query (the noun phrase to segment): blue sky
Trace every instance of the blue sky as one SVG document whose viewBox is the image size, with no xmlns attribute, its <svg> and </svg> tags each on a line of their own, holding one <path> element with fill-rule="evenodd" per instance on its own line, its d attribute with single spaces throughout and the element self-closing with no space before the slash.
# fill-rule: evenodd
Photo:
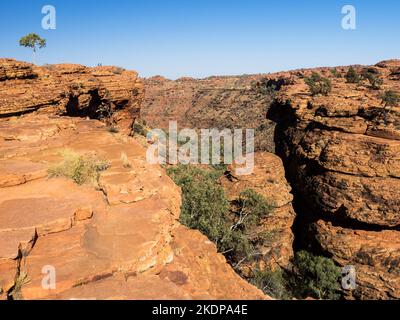
<svg viewBox="0 0 400 320">
<path fill-rule="evenodd" d="M 396 0 L 282 0 L 278 1 L 262 0 L 81 0 L 28 0 L 0 0 L 0 57 L 10 57 L 26 61 L 32 61 L 32 55 L 29 50 L 18 46 L 18 38 L 33 31 L 46 38 L 49 46 L 38 53 L 37 64 L 71 62 L 92 66 L 97 64 L 114 65 L 136 70 L 143 76 L 161 75 L 171 78 L 184 76 L 203 77 L 211 75 L 262 73 L 306 67 L 356 64 L 372 64 L 388 58 L 400 58 L 400 1 Z M 345 30 L 341 28 L 341 7 L 351 3 L 357 10 L 357 30 Z M 57 13 L 57 30 L 45 30 L 41 29 L 42 7 L 48 4 L 55 6 Z"/>
</svg>

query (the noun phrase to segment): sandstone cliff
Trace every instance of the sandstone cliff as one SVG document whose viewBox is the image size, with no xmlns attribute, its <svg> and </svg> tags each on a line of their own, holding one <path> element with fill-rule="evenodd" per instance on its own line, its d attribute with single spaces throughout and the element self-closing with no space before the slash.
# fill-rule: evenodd
<svg viewBox="0 0 400 320">
<path fill-rule="evenodd" d="M 2 58 L 0 65 L 0 188 L 0 299 L 261 299 L 269 298 L 237 275 L 217 251 L 215 245 L 198 232 L 181 226 L 178 221 L 181 201 L 180 191 L 159 166 L 147 164 L 144 147 L 122 130 L 118 133 L 109 131 L 106 123 L 85 117 L 97 118 L 98 111 L 102 112 L 102 105 L 111 110 L 110 119 L 126 131 L 138 114 L 143 88 L 135 73 L 109 67 L 89 68 L 73 65 L 66 65 L 43 68 Z M 97 186 L 79 185 L 64 177 L 49 177 L 48 169 L 62 161 L 61 150 L 94 156 L 109 163 L 100 174 Z M 45 280 L 51 271 L 55 271 L 55 287 Z"/>
<path fill-rule="evenodd" d="M 155 77 L 143 80 L 146 90 L 146 95 L 142 105 L 141 114 L 142 119 L 152 128 L 168 128 L 169 121 L 177 121 L 179 128 L 217 128 L 221 129 L 230 128 L 247 128 L 256 130 L 256 137 L 255 146 L 256 150 L 275 152 L 273 137 L 274 123 L 265 117 L 266 109 L 272 102 L 272 97 L 262 91 L 262 83 L 265 78 L 262 74 L 253 76 L 213 77 L 202 79 L 184 78 L 174 81 L 159 77 Z"/>
<path fill-rule="evenodd" d="M 300 70 L 293 72 L 273 75 L 274 78 L 291 78 L 290 83 L 281 89 L 276 104 L 269 109 L 269 117 L 277 122 L 277 133 L 276 138 L 278 152 L 285 161 L 290 179 L 295 192 L 303 233 L 303 243 L 318 251 L 330 256 L 340 265 L 354 265 L 357 273 L 357 290 L 347 293 L 352 297 L 367 299 L 400 299 L 400 275 L 399 271 L 400 253 L 400 200 L 399 160 L 400 106 L 394 108 L 388 113 L 386 125 L 384 120 L 382 94 L 386 90 L 400 91 L 400 83 L 398 75 L 400 61 L 392 60 L 382 62 L 368 68 L 384 81 L 381 89 L 373 89 L 367 81 L 356 84 L 348 83 L 344 77 L 348 67 L 336 68 L 341 77 L 334 76 L 329 68 L 316 69 L 320 74 L 332 80 L 332 92 L 327 96 L 311 96 L 304 80 L 313 70 Z M 360 74 L 363 68 L 356 65 L 356 69 Z"/>
<path fill-rule="evenodd" d="M 400 245 L 399 194 L 400 106 L 392 108 L 387 117 L 385 125 L 381 96 L 386 89 L 400 91 L 400 61 L 391 59 L 367 68 L 384 81 L 382 87 L 377 91 L 366 81 L 356 84 L 347 83 L 344 76 L 350 67 L 304 69 L 281 73 L 235 77 L 212 77 L 205 79 L 182 79 L 173 81 L 158 77 L 144 80 L 147 92 L 143 105 L 143 118 L 152 126 L 166 127 L 168 121 L 177 119 L 181 126 L 200 128 L 228 128 L 235 127 L 256 129 L 257 150 L 274 151 L 283 159 L 286 169 L 286 176 L 293 187 L 295 207 L 298 217 L 293 228 L 296 238 L 294 248 L 307 248 L 315 253 L 333 258 L 338 265 L 355 265 L 357 273 L 357 290 L 346 292 L 347 298 L 376 299 L 400 299 Z M 303 79 L 316 71 L 332 81 L 333 91 L 327 96 L 312 96 Z M 258 179 L 266 174 L 257 169 L 257 175 L 249 178 L 255 182 L 237 180 L 229 181 L 227 191 L 231 197 L 237 196 L 236 183 L 239 189 L 248 184 L 257 185 Z M 284 214 L 277 224 L 283 222 L 281 230 L 289 230 L 294 216 Z M 282 243 L 277 243 L 277 248 L 288 248 L 292 240 L 289 232 L 282 232 Z M 262 182 L 257 190 L 268 194 L 266 184 Z M 267 156 L 263 165 L 268 167 L 272 159 Z M 365 66 L 353 66 L 360 74 Z M 282 257 L 290 257 L 289 251 L 281 252 Z M 274 190 L 273 194 L 287 194 L 281 190 Z"/>
<path fill-rule="evenodd" d="M 116 67 L 100 67 L 90 68 L 80 65 L 69 64 L 53 65 L 48 65 L 41 67 L 11 59 L 0 59 L 0 117 L 8 117 L 34 111 L 44 112 L 52 114 L 65 114 L 71 116 L 89 117 L 94 119 L 107 118 L 114 124 L 119 124 L 122 130 L 129 130 L 133 120 L 138 117 L 141 103 L 144 96 L 143 83 L 139 80 L 136 72 Z"/>
<path fill-rule="evenodd" d="M 250 271 L 256 267 L 260 270 L 276 270 L 278 267 L 284 269 L 288 267 L 293 256 L 293 246 L 294 236 L 292 230 L 293 223 L 296 216 L 292 205 L 293 197 L 290 186 L 286 180 L 284 167 L 280 158 L 274 154 L 263 152 L 258 152 L 254 154 L 255 162 L 254 170 L 250 175 L 242 176 L 235 175 L 235 165 L 229 166 L 227 173 L 220 179 L 225 191 L 227 197 L 230 202 L 236 202 L 241 192 L 250 189 L 255 191 L 266 199 L 272 207 L 271 212 L 265 216 L 261 222 L 257 227 L 258 231 L 268 234 L 265 241 L 261 242 L 257 248 L 262 258 L 258 259 L 257 266 L 245 263 L 241 265 L 241 273 L 247 275 L 251 274 Z"/>
</svg>

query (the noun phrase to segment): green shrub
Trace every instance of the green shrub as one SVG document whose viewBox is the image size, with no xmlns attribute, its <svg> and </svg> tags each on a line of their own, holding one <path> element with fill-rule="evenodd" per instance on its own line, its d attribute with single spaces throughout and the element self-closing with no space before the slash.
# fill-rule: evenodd
<svg viewBox="0 0 400 320">
<path fill-rule="evenodd" d="M 393 90 L 386 90 L 383 95 L 381 97 L 383 105 L 384 104 L 383 108 L 384 120 L 386 126 L 387 124 L 387 116 L 390 111 L 390 109 L 396 106 L 400 103 L 400 94 L 397 92 Z"/>
<path fill-rule="evenodd" d="M 342 78 L 342 76 L 338 70 L 336 69 L 338 68 L 334 68 L 330 70 L 332 74 L 335 78 Z"/>
<path fill-rule="evenodd" d="M 327 95 L 331 92 L 332 88 L 331 81 L 327 78 L 322 77 L 321 75 L 315 72 L 313 72 L 311 76 L 304 79 L 305 83 L 309 86 L 310 91 L 312 95 Z"/>
<path fill-rule="evenodd" d="M 350 67 L 345 77 L 348 83 L 359 83 L 361 81 L 361 77 L 356 70 L 352 67 Z"/>
<path fill-rule="evenodd" d="M 199 230 L 208 237 L 211 241 L 215 242 L 220 250 L 227 250 L 225 240 L 231 237 L 231 232 L 227 218 L 228 206 L 228 202 L 225 196 L 223 188 L 215 182 L 218 176 L 214 171 L 202 169 L 192 166 L 179 165 L 167 169 L 167 173 L 182 190 L 183 195 L 180 222 L 190 228 Z"/>
<path fill-rule="evenodd" d="M 218 183 L 219 177 L 223 174 L 223 170 L 207 169 L 203 169 L 188 165 L 180 165 L 166 169 L 167 173 L 182 190 L 183 195 L 181 213 L 180 219 L 181 223 L 193 229 L 199 230 L 215 243 L 220 251 L 225 253 L 229 261 L 238 267 L 242 262 L 254 259 L 256 255 L 255 243 L 257 239 L 257 235 L 252 228 L 257 225 L 262 217 L 270 212 L 271 207 L 263 197 L 252 190 L 246 190 L 242 192 L 236 205 L 237 211 L 235 215 L 237 220 L 232 226 L 232 221 L 229 217 L 229 203 L 226 198 L 223 188 Z"/>
<path fill-rule="evenodd" d="M 284 300 L 288 300 L 292 299 L 292 295 L 288 289 L 287 279 L 285 273 L 282 269 L 279 269 L 275 271 L 266 270 L 262 271 L 258 270 L 255 271 L 253 279 L 251 280 L 252 284 L 259 288 L 266 294 L 276 299 Z"/>
<path fill-rule="evenodd" d="M 107 131 L 111 133 L 119 133 L 119 129 L 118 128 L 114 126 L 109 126 L 111 127 L 107 127 Z"/>
<path fill-rule="evenodd" d="M 367 68 L 363 70 L 362 76 L 367 80 L 368 80 L 371 85 L 372 88 L 376 90 L 380 89 L 380 88 L 383 83 L 383 79 L 381 79 L 377 73 L 372 69 Z"/>
<path fill-rule="evenodd" d="M 261 218 L 265 216 L 270 213 L 272 209 L 272 205 L 261 195 L 251 189 L 246 189 L 240 193 L 239 198 L 237 202 L 238 210 L 237 209 L 238 220 L 235 225 L 237 227 L 241 226 L 247 229 L 249 229 L 255 226 L 260 223 Z"/>
<path fill-rule="evenodd" d="M 297 295 L 304 298 L 305 297 L 310 296 L 317 299 L 328 299 L 332 300 L 339 299 L 341 289 L 340 285 L 341 269 L 335 265 L 332 259 L 314 255 L 306 251 L 301 251 L 296 253 L 294 260 L 294 274 L 291 280 L 293 288 Z"/>
<path fill-rule="evenodd" d="M 69 149 L 64 149 L 61 153 L 63 160 L 61 163 L 50 168 L 49 168 L 48 172 L 50 177 L 54 177 L 63 176 L 71 179 L 79 185 L 88 184 L 98 185 L 98 180 L 100 176 L 100 172 L 105 170 L 111 165 L 107 162 L 99 159 L 92 155 L 81 155 Z"/>
<path fill-rule="evenodd" d="M 394 107 L 400 103 L 400 94 L 397 92 L 393 90 L 389 90 L 385 91 L 381 98 L 385 106 L 390 107 Z"/>
<path fill-rule="evenodd" d="M 133 133 L 139 135 L 146 137 L 148 132 L 145 125 L 141 122 L 134 122 L 133 127 Z"/>
</svg>

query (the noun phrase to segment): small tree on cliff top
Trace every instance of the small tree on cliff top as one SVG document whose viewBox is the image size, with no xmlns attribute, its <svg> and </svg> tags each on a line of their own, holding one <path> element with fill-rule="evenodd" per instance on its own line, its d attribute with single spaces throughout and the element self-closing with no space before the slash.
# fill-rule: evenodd
<svg viewBox="0 0 400 320">
<path fill-rule="evenodd" d="M 42 38 L 38 35 L 34 33 L 30 33 L 19 40 L 19 45 L 27 48 L 31 48 L 33 51 L 33 63 L 35 63 L 36 50 L 39 48 L 40 49 L 46 47 L 46 40 Z"/>
<path fill-rule="evenodd" d="M 383 109 L 385 125 L 387 125 L 387 116 L 390 111 L 390 109 L 397 106 L 400 102 L 400 97 L 399 93 L 393 90 L 388 90 L 384 92 L 384 93 L 381 97 L 383 104 Z"/>
</svg>

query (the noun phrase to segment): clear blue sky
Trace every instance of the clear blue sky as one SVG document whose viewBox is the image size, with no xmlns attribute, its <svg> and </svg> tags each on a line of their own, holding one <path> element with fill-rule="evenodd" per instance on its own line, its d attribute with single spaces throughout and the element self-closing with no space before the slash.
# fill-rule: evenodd
<svg viewBox="0 0 400 320">
<path fill-rule="evenodd" d="M 68 62 L 79 63 L 91 66 L 100 63 L 104 65 L 115 65 L 137 70 L 142 76 L 163 75 L 170 78 L 185 76 L 203 77 L 211 75 L 261 73 L 305 67 L 356 64 L 371 64 L 384 59 L 400 57 L 400 1 L 396 0 L 275 0 L 108 0 L 42 0 L 0 0 L 0 57 L 12 57 L 20 60 L 31 61 L 31 51 L 18 46 L 19 37 L 34 31 L 48 40 L 48 47 L 40 51 L 37 60 L 38 64 Z M 341 28 L 341 7 L 347 4 L 353 4 L 357 10 L 357 30 L 347 31 Z M 55 5 L 57 12 L 57 30 L 42 30 L 41 25 L 42 16 L 41 7 L 47 4 Z"/>
</svg>

